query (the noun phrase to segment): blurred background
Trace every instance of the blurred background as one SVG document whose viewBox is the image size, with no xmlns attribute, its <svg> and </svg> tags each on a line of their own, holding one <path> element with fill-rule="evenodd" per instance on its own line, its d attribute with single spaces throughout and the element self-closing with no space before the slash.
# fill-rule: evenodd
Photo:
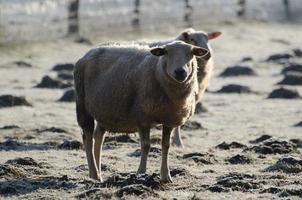
<svg viewBox="0 0 302 200">
<path fill-rule="evenodd" d="M 302 21 L 302 5 L 300 0 L 259 0 L 255 1 L 251 0 L 0 0 L 0 43 L 5 44 L 16 43 L 22 41 L 31 41 L 48 40 L 63 37 L 69 34 L 75 34 L 80 33 L 81 36 L 86 37 L 106 36 L 107 35 L 120 37 L 121 36 L 137 34 L 143 34 L 147 32 L 158 31 L 167 32 L 169 29 L 176 30 L 186 27 L 197 26 L 214 23 L 218 23 L 231 24 L 239 20 L 269 22 L 283 22 L 298 23 Z"/>
<path fill-rule="evenodd" d="M 302 195 L 301 173 L 302 165 L 302 142 L 301 138 L 302 118 L 302 0 L 0 0 L 0 199 L 68 199 L 81 197 L 88 199 L 107 199 L 127 187 L 145 194 L 149 198 L 148 190 L 160 194 L 153 199 L 215 199 L 219 198 L 232 199 L 277 199 L 281 197 L 301 199 Z M 147 42 L 174 39 L 187 27 L 192 27 L 196 30 L 213 31 L 222 31 L 222 35 L 216 39 L 210 40 L 215 65 L 209 86 L 196 113 L 182 128 L 182 137 L 185 149 L 171 148 L 170 162 L 175 175 L 173 185 L 158 191 L 140 184 L 134 184 L 121 188 L 106 185 L 105 189 L 85 179 L 89 176 L 85 152 L 81 150 L 82 142 L 81 131 L 76 121 L 73 71 L 74 65 L 82 56 L 99 43 L 141 41 Z M 108 134 L 103 150 L 104 160 L 101 166 L 104 180 L 123 180 L 135 183 L 132 174 L 128 180 L 123 175 L 136 169 L 139 162 L 139 144 L 138 134 L 124 135 L 116 135 Z M 148 163 L 148 173 L 159 173 L 159 167 L 161 134 L 160 130 L 152 129 L 152 150 Z M 265 169 L 275 169 L 286 173 L 273 174 Z M 297 157 L 283 159 L 287 156 Z"/>
</svg>

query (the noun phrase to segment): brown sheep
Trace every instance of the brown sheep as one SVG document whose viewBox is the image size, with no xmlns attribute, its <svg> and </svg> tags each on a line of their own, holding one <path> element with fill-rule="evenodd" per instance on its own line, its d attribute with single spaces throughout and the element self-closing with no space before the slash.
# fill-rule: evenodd
<svg viewBox="0 0 302 200">
<path fill-rule="evenodd" d="M 206 89 L 209 84 L 210 79 L 212 71 L 214 66 L 213 59 L 213 52 L 210 46 L 209 41 L 215 39 L 221 35 L 222 33 L 218 31 L 207 33 L 203 31 L 195 31 L 194 29 L 190 28 L 181 33 L 175 40 L 180 40 L 193 45 L 207 49 L 210 53 L 203 57 L 196 57 L 196 58 L 198 69 L 197 75 L 198 79 L 198 93 L 196 97 L 196 102 L 201 102 L 203 96 Z M 180 133 L 180 127 L 176 127 L 174 130 L 174 136 L 172 140 L 172 144 L 183 148 L 183 144 Z M 151 48 L 152 47 L 166 44 L 174 40 L 168 40 L 166 41 L 155 42 L 148 44 Z"/>
<path fill-rule="evenodd" d="M 85 148 L 89 169 L 89 177 L 96 179 L 101 179 L 100 172 L 100 152 L 106 131 L 111 132 L 139 132 L 141 144 L 141 160 L 137 173 L 146 173 L 147 158 L 150 147 L 150 128 L 157 124 L 163 124 L 162 145 L 162 160 L 160 173 L 162 182 L 171 182 L 171 178 L 168 163 L 168 154 L 170 143 L 170 135 L 174 127 L 180 126 L 194 113 L 197 90 L 197 69 L 196 64 L 193 64 L 195 56 L 206 56 L 208 50 L 179 41 L 176 41 L 160 47 L 150 48 L 137 45 L 131 46 L 104 46 L 93 49 L 77 62 L 74 70 L 74 74 L 76 93 L 76 103 L 77 119 L 79 124 L 83 131 L 83 141 Z M 97 123 L 95 130 L 94 128 L 94 119 Z"/>
</svg>

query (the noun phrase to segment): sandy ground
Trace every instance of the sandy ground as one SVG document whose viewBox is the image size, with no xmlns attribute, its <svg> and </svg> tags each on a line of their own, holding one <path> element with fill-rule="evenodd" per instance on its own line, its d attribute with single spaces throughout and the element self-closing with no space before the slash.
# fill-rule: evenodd
<svg viewBox="0 0 302 200">
<path fill-rule="evenodd" d="M 170 151 L 170 163 L 174 183 L 162 186 L 158 182 L 160 162 L 160 130 L 152 129 L 153 148 L 148 164 L 148 175 L 139 178 L 134 175 L 139 163 L 139 157 L 132 153 L 139 149 L 138 135 L 130 134 L 131 139 L 121 142 L 113 140 L 106 143 L 103 150 L 103 184 L 89 179 L 85 154 L 76 142 L 68 149 L 60 145 L 64 141 L 81 140 L 81 132 L 76 122 L 75 113 L 75 103 L 57 102 L 66 89 L 43 89 L 35 87 L 46 74 L 56 78 L 57 72 L 51 71 L 54 65 L 60 63 L 73 63 L 92 47 L 63 39 L 55 41 L 0 48 L 0 95 L 8 94 L 25 97 L 33 106 L 20 106 L 0 108 L 0 181 L 0 199 L 72 199 L 76 198 L 99 199 L 123 198 L 128 199 L 243 199 L 276 199 L 281 198 L 300 199 L 302 195 L 301 127 L 293 126 L 302 121 L 302 99 L 266 99 L 270 92 L 281 86 L 275 84 L 282 80 L 284 75 L 280 74 L 285 65 L 274 62 L 264 62 L 268 56 L 275 53 L 292 53 L 292 49 L 302 47 L 302 25 L 286 24 L 247 24 L 240 23 L 236 24 L 221 24 L 202 27 L 195 27 L 210 30 L 218 29 L 224 32 L 223 36 L 212 43 L 215 54 L 215 69 L 211 84 L 203 102 L 209 111 L 193 116 L 191 120 L 202 124 L 202 128 L 183 130 L 184 149 L 172 147 Z M 174 37 L 182 29 L 174 30 L 147 33 L 118 35 L 112 38 L 92 38 L 94 44 L 107 41 L 156 40 Z M 253 60 L 242 64 L 250 67 L 256 72 L 257 76 L 217 77 L 226 67 L 238 64 L 241 59 L 249 55 Z M 255 93 L 229 94 L 213 93 L 223 86 L 231 83 L 249 86 Z M 249 143 L 263 135 L 269 135 L 273 138 L 257 143 Z M 30 63 L 31 67 L 18 66 L 12 62 L 21 60 Z M 302 85 L 283 87 L 296 90 L 302 95 Z M 223 142 L 228 144 L 226 150 L 215 147 Z M 302 58 L 295 57 L 290 60 L 302 64 Z M 238 164 L 232 164 L 230 158 L 238 154 L 242 156 L 233 158 Z M 14 124 L 18 127 L 3 127 Z M 131 193 L 122 195 L 123 191 Z M 58 130 L 50 129 L 52 127 L 59 128 Z M 197 153 L 193 155 L 184 154 Z"/>
</svg>

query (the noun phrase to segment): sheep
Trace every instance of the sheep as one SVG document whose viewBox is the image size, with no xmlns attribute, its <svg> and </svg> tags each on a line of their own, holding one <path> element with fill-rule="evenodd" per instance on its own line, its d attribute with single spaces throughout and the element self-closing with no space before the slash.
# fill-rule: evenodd
<svg viewBox="0 0 302 200">
<path fill-rule="evenodd" d="M 201 57 L 207 55 L 209 50 L 179 41 L 177 41 L 158 47 L 151 48 L 138 45 L 126 46 L 118 45 L 101 46 L 91 50 L 76 63 L 74 71 L 74 76 L 76 95 L 76 105 L 77 121 L 83 132 L 82 136 L 87 158 L 89 170 L 89 177 L 95 179 L 102 180 L 100 168 L 100 153 L 106 131 L 115 133 L 120 132 L 128 133 L 139 131 L 141 147 L 141 158 L 137 174 L 146 173 L 147 159 L 150 147 L 150 128 L 158 124 L 163 124 L 162 139 L 162 157 L 160 174 L 162 182 L 172 182 L 168 165 L 168 154 L 170 143 L 170 135 L 174 127 L 180 126 L 194 113 L 195 105 L 195 97 L 198 91 L 197 74 L 197 69 L 194 57 L 197 56 Z M 94 129 L 94 120 L 98 123 Z"/>
<path fill-rule="evenodd" d="M 207 56 L 203 57 L 196 57 L 196 59 L 198 67 L 197 78 L 198 76 L 199 90 L 198 94 L 196 97 L 196 102 L 200 102 L 201 101 L 206 89 L 209 84 L 209 82 L 213 68 L 213 60 L 212 56 L 213 52 L 208 41 L 214 39 L 218 37 L 223 33 L 219 31 L 216 31 L 208 33 L 207 33 L 203 31 L 195 31 L 195 30 L 191 28 L 184 31 L 177 37 L 174 40 L 180 40 L 185 42 L 189 44 L 195 45 L 206 49 L 210 52 Z M 180 127 L 176 127 L 174 130 L 174 135 L 172 140 L 172 144 L 179 147 L 184 147 L 181 137 L 180 132 Z M 173 40 L 166 40 L 168 41 L 164 41 L 149 43 L 145 43 L 151 47 L 167 44 Z"/>
</svg>

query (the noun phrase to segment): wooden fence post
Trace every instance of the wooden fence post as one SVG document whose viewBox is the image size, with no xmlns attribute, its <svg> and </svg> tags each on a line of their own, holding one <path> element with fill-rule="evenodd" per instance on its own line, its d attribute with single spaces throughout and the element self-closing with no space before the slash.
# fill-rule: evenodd
<svg viewBox="0 0 302 200">
<path fill-rule="evenodd" d="M 69 0 L 68 5 L 68 35 L 79 35 L 79 14 L 78 16 L 79 10 L 79 0 Z"/>
<path fill-rule="evenodd" d="M 288 0 L 283 0 L 283 2 L 285 10 L 285 14 L 287 19 L 291 19 L 290 5 L 290 1 Z"/>
<path fill-rule="evenodd" d="M 132 21 L 132 25 L 135 27 L 138 27 L 140 24 L 140 0 L 134 0 L 134 7 L 133 14 L 134 12 L 134 17 Z"/>
<path fill-rule="evenodd" d="M 246 15 L 246 0 L 238 0 L 238 4 L 239 8 L 237 12 L 237 16 L 240 17 L 245 17 Z"/>
<path fill-rule="evenodd" d="M 192 26 L 192 17 L 193 7 L 191 5 L 189 0 L 185 0 L 185 10 L 184 21 L 187 26 L 190 27 Z"/>
</svg>

